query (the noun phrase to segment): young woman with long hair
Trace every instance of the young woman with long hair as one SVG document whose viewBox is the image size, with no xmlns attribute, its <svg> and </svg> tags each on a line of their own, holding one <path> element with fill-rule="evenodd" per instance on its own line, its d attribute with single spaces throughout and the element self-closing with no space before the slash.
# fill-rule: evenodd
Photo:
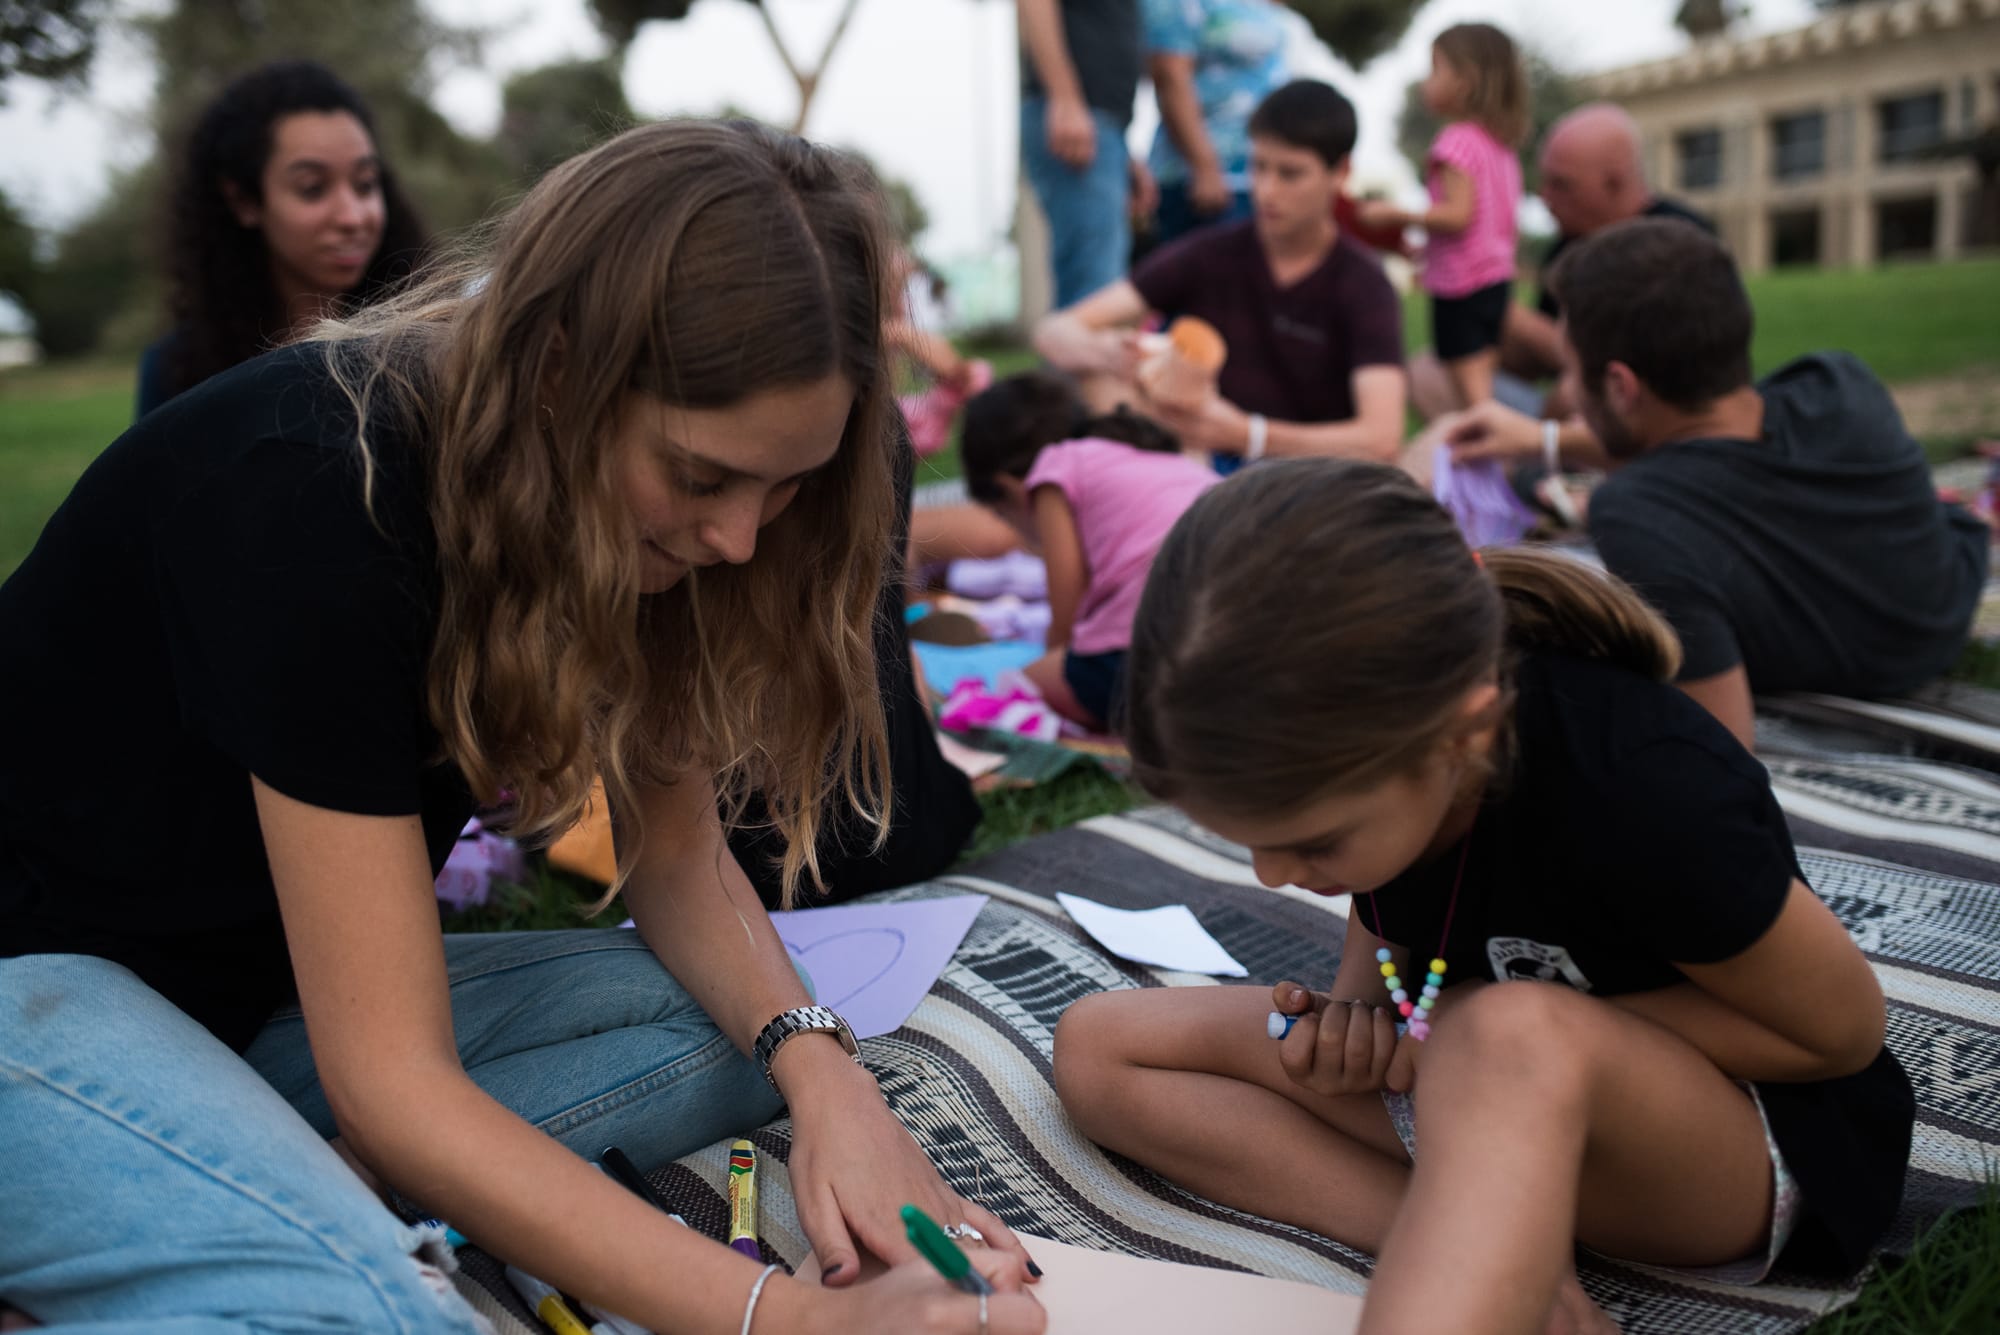
<svg viewBox="0 0 2000 1335">
<path fill-rule="evenodd" d="M 753 789 L 782 840 L 785 899 L 812 880 L 827 812 L 858 812 L 879 829 L 889 783 L 871 633 L 891 536 L 893 427 L 881 339 L 889 254 L 875 193 L 848 159 L 749 124 L 681 121 L 638 128 L 552 171 L 499 226 L 488 256 L 200 385 L 140 422 L 93 463 L 0 596 L 0 1144 L 0 1299 L 40 1320 L 159 1330 L 172 1318 L 223 1318 L 261 1329 L 317 1317 L 366 1331 L 474 1330 L 476 1318 L 426 1264 L 434 1232 L 404 1227 L 327 1145 L 506 1260 L 579 1297 L 660 1331 L 1039 1331 L 1040 1307 L 1019 1291 L 1028 1261 L 998 1218 L 949 1191 L 886 1105 L 843 1024 L 812 999 L 723 838 Z M 532 839 L 574 822 L 601 773 L 618 835 L 619 885 L 639 929 L 442 937 L 431 880 L 473 806 L 508 800 L 512 829 Z M 580 1158 L 617 1143 L 645 1167 L 766 1120 L 790 1104 L 792 1191 L 831 1287 L 814 1291 L 672 1223 Z M 975 1257 L 1001 1291 L 975 1301 L 915 1260 L 897 1219 L 905 1201 L 985 1235 Z M 851 1288 L 861 1247 L 900 1264 L 881 1282 Z"/>
</svg>

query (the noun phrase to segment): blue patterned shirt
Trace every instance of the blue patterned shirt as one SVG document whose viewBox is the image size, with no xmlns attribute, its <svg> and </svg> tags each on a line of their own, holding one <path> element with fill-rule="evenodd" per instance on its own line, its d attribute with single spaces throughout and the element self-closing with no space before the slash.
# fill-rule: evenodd
<svg viewBox="0 0 2000 1335">
<path fill-rule="evenodd" d="M 1286 32 L 1281 6 L 1274 0 L 1144 0 L 1144 42 L 1148 55 L 1168 54 L 1193 57 L 1195 89 L 1205 125 L 1230 189 L 1248 189 L 1248 123 L 1258 104 L 1284 81 Z M 1149 158 L 1152 171 L 1162 184 L 1186 183 L 1192 176 L 1186 160 L 1173 143 L 1163 120 Z"/>
</svg>

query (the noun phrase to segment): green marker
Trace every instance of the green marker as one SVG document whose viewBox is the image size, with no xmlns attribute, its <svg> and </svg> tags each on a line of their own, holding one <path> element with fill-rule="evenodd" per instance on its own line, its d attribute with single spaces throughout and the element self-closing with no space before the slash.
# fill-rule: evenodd
<svg viewBox="0 0 2000 1335">
<path fill-rule="evenodd" d="M 965 1253 L 947 1238 L 939 1227 L 914 1204 L 906 1204 L 900 1212 L 908 1238 L 922 1256 L 933 1265 L 947 1281 L 968 1294 L 990 1294 L 995 1291 L 981 1273 L 974 1269 Z"/>
</svg>

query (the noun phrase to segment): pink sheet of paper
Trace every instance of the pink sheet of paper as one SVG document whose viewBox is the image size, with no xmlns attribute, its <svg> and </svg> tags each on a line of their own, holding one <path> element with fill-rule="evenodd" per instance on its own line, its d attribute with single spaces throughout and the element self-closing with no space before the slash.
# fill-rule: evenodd
<svg viewBox="0 0 2000 1335">
<path fill-rule="evenodd" d="M 1298 1282 L 1096 1251 L 1020 1234 L 1022 1240 L 1045 1274 L 1030 1290 L 1048 1311 L 1047 1335 L 1213 1335 L 1217 1332 L 1268 1332 L 1272 1335 L 1350 1335 L 1358 1328 L 1362 1298 Z M 800 1278 L 816 1282 L 819 1271 L 816 1257 L 809 1255 L 797 1272 Z M 863 1267 L 863 1282 L 881 1268 L 873 1261 Z"/>
<path fill-rule="evenodd" d="M 788 950 L 812 978 L 818 1003 L 841 1013 L 859 1039 L 881 1036 L 899 1028 L 934 984 L 988 898 L 975 894 L 903 902 L 847 905 L 771 913 L 771 918 Z"/>
</svg>

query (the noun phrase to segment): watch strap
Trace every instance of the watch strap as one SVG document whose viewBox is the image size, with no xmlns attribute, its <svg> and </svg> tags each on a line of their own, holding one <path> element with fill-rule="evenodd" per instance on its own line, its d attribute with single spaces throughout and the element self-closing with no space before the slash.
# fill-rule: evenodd
<svg viewBox="0 0 2000 1335">
<path fill-rule="evenodd" d="M 779 1088 L 772 1074 L 772 1063 L 779 1049 L 790 1039 L 802 1034 L 821 1032 L 833 1034 L 857 1065 L 861 1060 L 858 1044 L 848 1024 L 835 1012 L 828 1007 L 813 1005 L 790 1009 L 778 1015 L 763 1028 L 754 1043 L 752 1053 L 767 1081 L 775 1091 Z"/>
</svg>

